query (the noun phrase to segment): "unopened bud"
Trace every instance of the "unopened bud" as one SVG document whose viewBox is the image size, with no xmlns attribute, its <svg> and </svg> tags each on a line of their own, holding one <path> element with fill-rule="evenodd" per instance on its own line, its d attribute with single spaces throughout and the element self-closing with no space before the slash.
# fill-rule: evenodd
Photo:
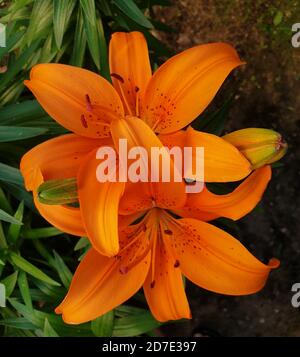
<svg viewBox="0 0 300 357">
<path fill-rule="evenodd" d="M 38 191 L 38 198 L 41 203 L 51 205 L 57 205 L 73 203 L 78 201 L 78 194 L 77 189 L 76 178 L 67 178 L 69 179 L 64 179 L 50 180 L 43 183 L 39 186 Z"/>
<path fill-rule="evenodd" d="M 224 139 L 233 145 L 249 160 L 254 170 L 265 165 L 273 163 L 281 159 L 285 154 L 287 150 L 288 146 L 286 142 L 282 138 L 281 134 L 269 129 L 255 128 L 249 128 L 236 131 L 223 136 L 223 140 Z"/>
</svg>

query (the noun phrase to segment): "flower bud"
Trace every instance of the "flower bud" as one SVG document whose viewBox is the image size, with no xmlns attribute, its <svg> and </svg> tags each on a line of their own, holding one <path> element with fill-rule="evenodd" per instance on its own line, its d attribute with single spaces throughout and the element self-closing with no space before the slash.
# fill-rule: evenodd
<svg viewBox="0 0 300 357">
<path fill-rule="evenodd" d="M 269 129 L 255 128 L 248 128 L 246 129 L 238 130 L 223 136 L 223 139 L 227 141 L 233 145 L 249 160 L 254 170 L 265 165 L 273 163 L 279 160 L 284 156 L 286 152 L 288 147 L 287 143 L 283 140 L 281 135 L 274 131 Z"/>
<path fill-rule="evenodd" d="M 38 198 L 41 203 L 51 205 L 57 205 L 73 203 L 78 201 L 78 194 L 77 189 L 76 178 L 69 178 L 67 179 L 62 179 L 52 180 L 46 181 L 39 186 L 38 191 Z"/>
</svg>

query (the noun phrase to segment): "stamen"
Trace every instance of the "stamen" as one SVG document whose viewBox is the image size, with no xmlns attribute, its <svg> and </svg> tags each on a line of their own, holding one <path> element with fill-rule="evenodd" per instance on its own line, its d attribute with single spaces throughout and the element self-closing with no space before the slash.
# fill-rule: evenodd
<svg viewBox="0 0 300 357">
<path fill-rule="evenodd" d="M 85 95 L 85 96 L 87 111 L 92 112 L 93 110 L 90 98 L 88 94 Z"/>
<path fill-rule="evenodd" d="M 124 80 L 122 76 L 116 73 L 112 73 L 110 74 L 111 76 L 112 77 L 116 79 L 122 83 L 124 83 Z"/>
<path fill-rule="evenodd" d="M 150 287 L 152 290 L 155 286 L 155 280 L 153 280 L 150 285 Z"/>
<path fill-rule="evenodd" d="M 173 233 L 170 229 L 166 229 L 165 231 L 164 229 L 164 233 L 167 235 L 172 235 Z"/>
<path fill-rule="evenodd" d="M 119 272 L 123 275 L 127 274 L 129 270 L 128 267 L 124 266 L 125 267 L 120 267 Z"/>
<path fill-rule="evenodd" d="M 88 128 L 88 124 L 84 114 L 82 114 L 81 117 L 81 121 L 82 125 L 84 128 Z"/>
<path fill-rule="evenodd" d="M 174 268 L 178 268 L 180 265 L 180 264 L 179 260 L 176 260 L 174 264 Z"/>
<path fill-rule="evenodd" d="M 133 114 L 130 106 L 127 100 L 127 98 L 124 92 L 123 88 L 121 84 L 124 84 L 124 78 L 120 75 L 116 73 L 111 73 L 111 77 L 112 77 L 118 80 L 119 87 L 123 100 L 124 103 L 126 108 L 129 115 L 133 116 Z"/>
</svg>

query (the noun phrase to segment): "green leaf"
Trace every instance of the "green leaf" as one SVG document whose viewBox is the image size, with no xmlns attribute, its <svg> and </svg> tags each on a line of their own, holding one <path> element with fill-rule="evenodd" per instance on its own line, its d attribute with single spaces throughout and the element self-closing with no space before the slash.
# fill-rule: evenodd
<svg viewBox="0 0 300 357">
<path fill-rule="evenodd" d="M 229 114 L 230 109 L 234 100 L 234 96 L 233 95 L 223 103 L 222 107 L 215 112 L 213 113 L 209 113 L 204 116 L 201 116 L 192 123 L 192 127 L 197 130 L 206 132 L 211 133 L 217 135 L 221 135 L 224 129 L 225 124 Z"/>
<path fill-rule="evenodd" d="M 79 239 L 74 248 L 74 251 L 76 251 L 84 248 L 88 246 L 90 243 L 88 239 L 84 237 L 83 237 Z"/>
<path fill-rule="evenodd" d="M 3 221 L 11 223 L 16 225 L 20 225 L 19 226 L 23 224 L 23 223 L 14 217 L 7 213 L 1 209 L 0 210 L 0 222 L 1 220 Z"/>
<path fill-rule="evenodd" d="M 45 337 L 59 337 L 59 336 L 55 330 L 53 328 L 49 322 L 47 318 L 45 320 L 43 332 Z"/>
<path fill-rule="evenodd" d="M 18 222 L 18 224 L 15 224 L 11 223 L 9 228 L 8 230 L 7 237 L 8 241 L 15 244 L 18 240 L 20 233 L 21 226 Z M 23 218 L 24 207 L 24 203 L 25 202 L 21 201 L 16 212 L 15 213 L 14 217 L 17 221 L 22 222 Z"/>
<path fill-rule="evenodd" d="M 33 120 L 46 116 L 46 112 L 44 110 L 36 100 L 30 100 L 19 103 L 12 104 L 2 108 L 0 108 L 0 121 L 1 125 L 21 125 L 25 123 L 28 119 Z"/>
<path fill-rule="evenodd" d="M 15 309 L 30 322 L 38 328 L 43 329 L 45 323 L 45 319 L 47 319 L 55 331 L 62 337 L 66 336 L 79 337 L 88 337 L 93 335 L 90 329 L 90 324 L 83 324 L 74 326 L 70 325 L 66 325 L 62 320 L 60 316 L 43 312 L 36 310 L 32 311 L 22 304 L 12 299 L 9 299 L 10 302 Z"/>
<path fill-rule="evenodd" d="M 95 336 L 100 337 L 111 337 L 114 329 L 114 310 L 111 311 L 97 318 L 91 322 L 91 329 Z"/>
<path fill-rule="evenodd" d="M 12 263 L 30 275 L 34 277 L 51 285 L 58 286 L 60 286 L 60 284 L 48 276 L 38 268 L 26 260 L 22 257 L 11 251 L 10 256 Z"/>
<path fill-rule="evenodd" d="M 70 21 L 73 10 L 76 4 L 77 3 L 73 0 L 53 0 L 53 19 L 54 33 L 56 42 L 58 49 L 60 49 L 62 44 L 64 34 L 68 25 Z"/>
<path fill-rule="evenodd" d="M 17 317 L 15 318 L 9 318 L 1 320 L 0 321 L 0 325 L 13 328 L 20 329 L 25 329 L 34 330 L 36 327 L 26 319 L 22 317 L 17 318 Z"/>
<path fill-rule="evenodd" d="M 2 209 L 6 212 L 10 214 L 12 214 L 13 213 L 12 208 L 1 187 L 0 188 L 0 209 Z"/>
<path fill-rule="evenodd" d="M 84 22 L 83 18 L 82 11 L 80 8 L 77 14 L 77 20 L 75 32 L 73 48 L 72 55 L 70 60 L 70 64 L 76 66 L 82 67 L 84 62 L 84 56 L 86 48 L 86 41 L 87 43 L 86 35 L 84 27 Z"/>
<path fill-rule="evenodd" d="M 159 327 L 161 323 L 154 319 L 150 312 L 145 311 L 145 312 L 139 314 L 135 314 L 130 316 L 123 317 L 115 320 L 114 330 L 113 332 L 113 336 L 118 337 L 125 337 L 136 336 L 141 335 L 147 332 Z"/>
<path fill-rule="evenodd" d="M 26 306 L 31 309 L 33 309 L 32 301 L 28 283 L 27 276 L 25 272 L 20 270 L 18 278 L 18 282 L 19 290 Z"/>
<path fill-rule="evenodd" d="M 145 16 L 134 2 L 133 0 L 113 0 L 113 2 L 124 14 L 137 23 L 142 26 L 149 29 L 153 29 L 153 25 L 151 23 Z"/>
<path fill-rule="evenodd" d="M 87 39 L 88 47 L 94 62 L 99 71 L 101 69 L 100 58 L 100 45 L 98 31 L 96 14 L 95 5 L 95 0 L 80 0 L 80 5 L 83 11 L 83 16 L 85 31 Z"/>
<path fill-rule="evenodd" d="M 100 58 L 100 67 L 101 69 L 100 74 L 105 78 L 110 81 L 111 81 L 109 66 L 109 62 L 107 54 L 108 54 L 106 41 L 102 22 L 101 18 L 99 15 L 97 23 L 99 36 L 99 40 Z"/>
<path fill-rule="evenodd" d="M 44 0 L 42 1 L 34 1 L 34 5 L 31 12 L 30 20 L 28 28 L 24 38 L 24 43 L 29 45 L 38 38 L 40 39 L 44 37 L 45 39 L 49 34 L 49 28 L 52 21 L 53 15 L 53 7 L 52 0 Z"/>
<path fill-rule="evenodd" d="M 3 283 L 6 289 L 6 298 L 7 298 L 11 295 L 14 290 L 17 280 L 18 275 L 18 271 L 15 271 L 15 272 L 8 276 L 2 280 L 1 281 L 2 285 Z"/>
<path fill-rule="evenodd" d="M 6 164 L 0 163 L 0 181 L 3 181 L 8 183 L 15 184 L 21 186 L 23 186 L 23 178 L 19 170 Z"/>
<path fill-rule="evenodd" d="M 0 47 L 0 62 L 4 55 L 11 51 L 13 47 L 17 44 L 20 39 L 21 39 L 25 32 L 25 30 L 21 30 L 14 33 L 10 36 L 8 36 L 7 40 L 6 47 Z"/>
<path fill-rule="evenodd" d="M 0 249 L 4 249 L 8 247 L 6 240 L 6 237 L 5 237 L 1 221 L 0 219 Z M 1 258 L 0 260 L 0 274 L 2 271 L 2 269 L 5 264 Z"/>
<path fill-rule="evenodd" d="M 282 22 L 283 18 L 283 13 L 281 11 L 277 11 L 277 12 L 274 17 L 273 20 L 274 27 L 275 26 L 277 26 Z"/>
<path fill-rule="evenodd" d="M 35 137 L 46 133 L 48 129 L 42 128 L 33 128 L 17 126 L 0 126 L 0 143 L 5 142 L 21 140 Z"/>
<path fill-rule="evenodd" d="M 6 307 L 6 288 L 4 284 L 0 283 L 0 307 Z"/>
<path fill-rule="evenodd" d="M 27 63 L 29 59 L 35 51 L 36 51 L 40 41 L 35 41 L 31 46 L 24 50 L 18 58 L 11 61 L 12 64 L 8 66 L 8 71 L 1 75 L 0 76 L 0 90 L 2 91 L 5 86 L 20 72 Z"/>
<path fill-rule="evenodd" d="M 68 289 L 70 285 L 72 278 L 72 274 L 71 272 L 60 256 L 56 251 L 52 251 L 54 252 L 54 266 L 64 286 Z"/>
<path fill-rule="evenodd" d="M 22 231 L 22 236 L 26 239 L 37 239 L 53 237 L 59 235 L 63 234 L 63 232 L 54 227 L 46 227 L 44 228 L 26 229 Z"/>
</svg>

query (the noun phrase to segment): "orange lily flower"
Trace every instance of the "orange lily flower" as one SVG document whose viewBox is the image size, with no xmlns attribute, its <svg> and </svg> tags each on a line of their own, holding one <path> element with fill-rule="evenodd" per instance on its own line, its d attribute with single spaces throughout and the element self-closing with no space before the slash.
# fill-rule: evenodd
<svg viewBox="0 0 300 357">
<path fill-rule="evenodd" d="M 199 194 L 191 194 L 184 209 L 175 212 L 183 216 L 192 218 L 175 218 L 172 212 L 153 206 L 147 194 L 147 184 L 139 183 L 133 184 L 121 199 L 120 210 L 130 215 L 120 216 L 120 250 L 117 256 L 109 258 L 102 255 L 93 248 L 86 255 L 75 272 L 68 294 L 55 312 L 62 314 L 66 323 L 82 323 L 102 315 L 124 302 L 136 293 L 142 286 L 150 309 L 157 320 L 165 321 L 191 317 L 189 306 L 185 292 L 182 275 L 201 287 L 214 292 L 231 295 L 245 295 L 257 292 L 264 286 L 271 269 L 276 268 L 280 263 L 275 259 L 271 259 L 268 265 L 263 264 L 252 255 L 245 247 L 229 234 L 204 221 L 223 216 L 238 219 L 249 211 L 258 203 L 265 188 L 271 177 L 271 170 L 268 165 L 257 170 L 230 194 L 219 196 L 206 190 Z M 138 215 L 144 214 L 139 223 L 131 225 Z"/>
<path fill-rule="evenodd" d="M 33 191 L 35 203 L 41 214 L 52 224 L 65 232 L 77 235 L 87 235 L 97 251 L 108 256 L 114 256 L 119 252 L 118 231 L 118 212 L 120 200 L 123 194 L 132 188 L 121 182 L 100 184 L 95 178 L 96 162 L 95 155 L 97 148 L 103 145 L 117 145 L 118 139 L 128 138 L 128 146 L 143 146 L 149 151 L 152 146 L 162 147 L 162 140 L 173 140 L 173 133 L 185 127 L 203 111 L 211 101 L 227 76 L 234 68 L 242 64 L 235 50 L 227 44 L 219 43 L 196 46 L 177 55 L 165 62 L 152 76 L 146 41 L 140 32 L 131 33 L 115 33 L 110 43 L 110 66 L 113 85 L 100 76 L 84 69 L 60 64 L 40 64 L 34 67 L 30 74 L 30 81 L 24 81 L 43 107 L 55 120 L 74 133 L 50 140 L 34 148 L 25 155 L 21 162 L 21 169 L 27 189 Z M 203 146 L 205 151 L 205 182 L 220 182 L 237 181 L 246 177 L 251 171 L 251 164 L 236 147 L 225 140 L 210 134 L 197 132 L 191 129 L 187 133 L 192 146 Z M 77 176 L 80 209 L 67 206 L 47 206 L 38 201 L 37 188 L 45 180 L 73 177 Z M 187 197 L 184 192 L 184 184 L 171 183 L 154 183 L 150 185 L 151 197 L 158 207 L 165 209 L 180 209 L 185 205 Z"/>
</svg>

